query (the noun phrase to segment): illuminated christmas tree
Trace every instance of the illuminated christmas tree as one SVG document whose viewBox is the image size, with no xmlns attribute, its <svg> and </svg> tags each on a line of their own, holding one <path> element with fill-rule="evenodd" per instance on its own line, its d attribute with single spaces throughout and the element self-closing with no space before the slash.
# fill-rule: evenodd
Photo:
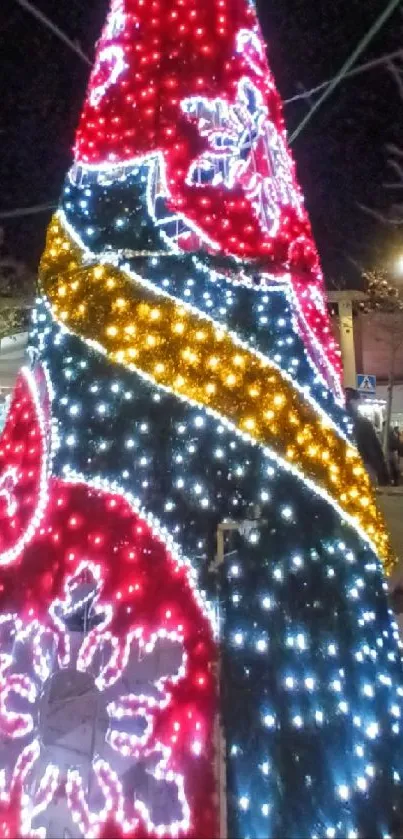
<svg viewBox="0 0 403 839">
<path fill-rule="evenodd" d="M 254 839 L 266 837 L 388 837 L 399 814 L 403 753 L 400 726 L 403 690 L 397 635 L 387 604 L 381 563 L 391 565 L 387 537 L 343 407 L 339 355 L 331 336 L 318 257 L 287 145 L 280 101 L 271 75 L 254 8 L 242 0 L 115 0 L 100 40 L 61 203 L 48 232 L 30 338 L 31 368 L 20 373 L 0 448 L 0 836 L 216 837 L 218 833 L 217 779 L 214 773 L 217 657 L 219 648 L 221 679 L 218 702 L 225 745 L 227 836 Z M 257 505 L 261 515 L 256 530 L 236 536 L 236 553 L 227 556 L 219 572 L 220 627 L 217 645 L 212 616 L 215 587 L 206 574 L 217 526 L 226 519 L 241 520 Z"/>
</svg>

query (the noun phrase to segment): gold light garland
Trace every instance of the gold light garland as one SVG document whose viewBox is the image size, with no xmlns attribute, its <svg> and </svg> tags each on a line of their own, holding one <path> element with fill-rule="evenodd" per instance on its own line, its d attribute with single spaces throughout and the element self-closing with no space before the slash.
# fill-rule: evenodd
<svg viewBox="0 0 403 839">
<path fill-rule="evenodd" d="M 252 351 L 236 345 L 231 336 L 219 327 L 176 302 L 151 291 L 118 268 L 101 264 L 85 265 L 82 252 L 67 233 L 56 215 L 49 228 L 46 248 L 41 263 L 41 283 L 55 316 L 76 334 L 101 346 L 111 360 L 147 374 L 158 385 L 166 386 L 179 396 L 189 398 L 223 416 L 256 441 L 267 446 L 286 462 L 292 465 L 326 492 L 366 533 L 376 547 L 386 566 L 391 564 L 388 540 L 382 517 L 377 509 L 371 485 L 358 453 L 333 430 L 270 361 L 259 358 Z"/>
</svg>

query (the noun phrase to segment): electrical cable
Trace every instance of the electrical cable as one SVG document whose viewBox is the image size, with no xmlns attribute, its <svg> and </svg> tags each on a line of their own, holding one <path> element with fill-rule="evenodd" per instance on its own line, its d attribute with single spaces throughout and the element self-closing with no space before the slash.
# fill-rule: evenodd
<svg viewBox="0 0 403 839">
<path fill-rule="evenodd" d="M 357 67 L 344 74 L 344 78 L 350 78 L 371 70 L 377 67 L 391 62 L 399 58 L 403 58 L 403 49 L 400 49 L 357 66 Z M 328 87 L 332 83 L 333 78 L 325 81 L 308 90 L 306 90 L 284 100 L 284 105 L 293 103 L 293 102 L 310 98 L 313 95 Z"/>
<path fill-rule="evenodd" d="M 388 4 L 372 25 L 342 66 L 323 93 L 315 102 L 292 134 L 289 140 L 291 145 L 311 120 L 313 116 L 336 88 L 353 66 L 358 58 L 389 18 L 401 2 L 401 0 L 389 0 Z"/>
<path fill-rule="evenodd" d="M 78 44 L 73 41 L 55 24 L 40 10 L 32 3 L 28 0 L 15 0 L 15 2 L 35 17 L 55 35 L 74 51 L 87 65 L 92 66 L 92 63 L 86 54 L 81 49 Z"/>
</svg>

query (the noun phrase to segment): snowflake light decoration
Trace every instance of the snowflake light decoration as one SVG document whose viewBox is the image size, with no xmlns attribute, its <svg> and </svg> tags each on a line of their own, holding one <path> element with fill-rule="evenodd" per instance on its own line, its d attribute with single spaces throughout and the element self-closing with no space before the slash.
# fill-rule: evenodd
<svg viewBox="0 0 403 839">
<path fill-rule="evenodd" d="M 46 623 L 29 617 L 27 621 L 15 614 L 1 615 L 0 620 L 0 733 L 1 739 L 0 802 L 10 800 L 17 791 L 22 797 L 22 835 L 43 837 L 55 834 L 48 832 L 50 816 L 57 806 L 59 830 L 62 817 L 70 836 L 98 836 L 108 818 L 115 818 L 125 832 L 135 830 L 140 821 L 158 835 L 175 835 L 188 829 L 190 822 L 190 809 L 185 795 L 183 777 L 171 768 L 171 747 L 158 740 L 155 730 L 159 712 L 171 705 L 171 688 L 186 676 L 187 658 L 180 629 L 171 632 L 163 628 L 147 634 L 142 626 L 135 626 L 122 641 L 112 632 L 113 606 L 99 601 L 104 586 L 100 566 L 83 560 L 65 583 L 63 599 L 53 600 Z M 146 790 L 154 789 L 149 806 Z"/>
<path fill-rule="evenodd" d="M 238 82 L 236 100 L 231 104 L 222 98 L 209 99 L 204 97 L 192 96 L 182 101 L 181 106 L 186 116 L 195 121 L 200 135 L 207 140 L 208 147 L 191 165 L 187 174 L 187 182 L 198 187 L 223 185 L 231 190 L 237 185 L 241 186 L 252 205 L 262 227 L 267 234 L 274 235 L 278 227 L 282 207 L 291 206 L 300 214 L 302 210 L 302 200 L 295 186 L 291 159 L 282 136 L 269 118 L 268 109 L 262 94 L 251 80 L 245 77 Z"/>
</svg>

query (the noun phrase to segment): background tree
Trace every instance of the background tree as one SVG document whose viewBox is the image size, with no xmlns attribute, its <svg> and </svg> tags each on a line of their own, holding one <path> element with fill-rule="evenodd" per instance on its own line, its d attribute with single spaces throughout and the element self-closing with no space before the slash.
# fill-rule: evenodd
<svg viewBox="0 0 403 839">
<path fill-rule="evenodd" d="M 403 345 L 403 298 L 399 289 L 393 282 L 386 271 L 377 269 L 363 273 L 364 289 L 367 294 L 367 300 L 360 305 L 361 310 L 372 320 L 371 324 L 376 340 L 387 343 L 389 359 L 387 398 L 384 430 L 383 435 L 383 447 L 386 455 L 388 447 L 388 437 L 390 425 L 393 399 L 393 393 L 397 354 Z"/>
<path fill-rule="evenodd" d="M 0 227 L 0 340 L 17 332 L 23 331 L 26 327 L 28 322 L 29 309 L 32 303 L 35 279 L 33 272 L 21 261 L 7 254 L 4 244 L 4 231 Z"/>
</svg>

